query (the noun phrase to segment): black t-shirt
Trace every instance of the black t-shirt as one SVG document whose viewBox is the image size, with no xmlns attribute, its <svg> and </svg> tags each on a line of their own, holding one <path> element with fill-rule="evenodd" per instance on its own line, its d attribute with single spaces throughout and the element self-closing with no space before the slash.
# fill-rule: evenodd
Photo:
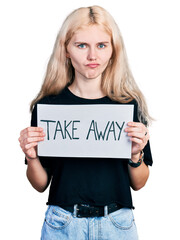
<svg viewBox="0 0 180 240">
<path fill-rule="evenodd" d="M 65 206 L 83 203 L 86 204 L 98 206 L 105 205 L 112 203 L 119 203 L 124 207 L 133 208 L 130 186 L 130 181 L 128 171 L 128 163 L 126 159 L 88 158 L 39 157 L 41 163 L 43 167 L 48 169 L 52 176 L 48 200 L 47 204 L 52 205 Z M 121 103 L 113 101 L 107 97 L 105 97 L 98 99 L 86 99 L 75 96 L 67 87 L 59 94 L 45 97 L 38 102 L 40 104 L 61 104 L 65 105 L 82 104 L 121 104 Z M 144 161 L 146 165 L 152 165 L 152 159 L 149 141 L 144 150 Z M 35 105 L 32 113 L 31 126 L 37 126 L 37 105 Z M 137 113 L 137 104 L 135 100 L 127 104 L 134 104 L 134 121 L 138 122 Z"/>
</svg>

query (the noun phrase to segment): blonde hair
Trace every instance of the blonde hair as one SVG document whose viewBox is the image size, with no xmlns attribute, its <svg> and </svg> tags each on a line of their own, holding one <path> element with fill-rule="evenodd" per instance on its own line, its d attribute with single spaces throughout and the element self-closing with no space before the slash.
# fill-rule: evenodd
<svg viewBox="0 0 180 240">
<path fill-rule="evenodd" d="M 110 61 L 102 76 L 102 91 L 111 99 L 123 103 L 131 102 L 134 98 L 138 104 L 138 116 L 140 121 L 148 125 L 151 120 L 151 118 L 148 112 L 147 105 L 144 97 L 137 85 L 128 66 L 128 62 L 123 40 L 119 28 L 110 14 L 104 9 L 98 6 L 92 6 L 90 7 L 85 7 L 77 9 L 70 14 L 65 20 L 58 34 L 51 57 L 48 64 L 45 78 L 40 91 L 36 98 L 32 101 L 30 109 L 32 110 L 34 105 L 45 96 L 57 94 L 73 82 L 74 73 L 74 69 L 70 61 L 66 56 L 66 48 L 74 33 L 83 27 L 94 25 L 102 26 L 107 33 L 110 34 L 112 41 L 113 53 Z"/>
</svg>

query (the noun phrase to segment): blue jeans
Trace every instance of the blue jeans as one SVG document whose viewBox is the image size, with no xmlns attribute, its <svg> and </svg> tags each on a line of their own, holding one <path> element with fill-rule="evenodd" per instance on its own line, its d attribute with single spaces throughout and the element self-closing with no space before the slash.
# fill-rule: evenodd
<svg viewBox="0 0 180 240">
<path fill-rule="evenodd" d="M 138 240 L 138 237 L 133 215 L 132 210 L 127 208 L 123 208 L 114 212 L 109 214 L 106 212 L 105 216 L 101 217 L 85 218 L 79 218 L 75 216 L 70 212 L 65 210 L 60 207 L 50 205 L 46 212 L 45 219 L 42 230 L 41 240 L 61 240 L 59 239 L 66 240 Z"/>
</svg>

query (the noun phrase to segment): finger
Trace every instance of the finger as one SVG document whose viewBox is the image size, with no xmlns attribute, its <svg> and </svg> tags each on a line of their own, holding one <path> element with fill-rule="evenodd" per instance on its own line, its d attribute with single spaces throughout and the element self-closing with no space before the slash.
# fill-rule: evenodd
<svg viewBox="0 0 180 240">
<path fill-rule="evenodd" d="M 128 132 L 126 133 L 131 132 L 141 132 L 141 129 L 136 127 L 129 127 L 125 129 L 125 132 Z"/>
<path fill-rule="evenodd" d="M 144 144 L 143 140 L 139 138 L 131 137 L 133 138 L 130 138 L 131 141 L 140 145 Z"/>
<path fill-rule="evenodd" d="M 44 137 L 45 135 L 46 134 L 42 131 L 23 131 L 21 134 L 20 139 L 19 137 L 19 141 L 24 141 L 24 139 L 34 137 Z"/>
<path fill-rule="evenodd" d="M 131 137 L 131 141 L 135 142 L 139 144 L 143 143 L 144 144 L 146 145 L 148 140 L 147 138 L 143 136 L 143 138 L 141 134 L 139 134 L 130 136 Z"/>
<path fill-rule="evenodd" d="M 24 135 L 25 133 L 34 132 L 42 132 L 43 130 L 43 128 L 39 127 L 28 127 L 24 129 L 20 132 L 20 135 Z"/>
<path fill-rule="evenodd" d="M 128 125 L 130 127 L 125 128 L 126 133 L 127 132 L 131 132 L 136 131 L 134 132 L 139 132 L 146 136 L 148 134 L 148 130 L 145 126 L 144 124 L 136 122 L 129 122 Z"/>
<path fill-rule="evenodd" d="M 31 153 L 35 153 L 36 150 L 34 149 L 36 148 L 38 143 L 30 143 L 32 144 L 28 144 L 22 147 L 22 152 L 23 150 L 24 154 L 29 156 L 32 157 L 30 153 L 31 151 Z"/>
<path fill-rule="evenodd" d="M 145 125 L 143 123 L 139 122 L 129 122 L 126 124 L 130 127 L 140 127 L 144 126 L 145 128 Z"/>
<path fill-rule="evenodd" d="M 34 132 L 35 131 L 31 132 L 31 131 L 24 134 L 24 135 L 28 137 L 34 137 L 41 136 L 45 136 L 45 133 L 42 131 L 38 132 L 40 131 Z"/>
<path fill-rule="evenodd" d="M 33 148 L 38 145 L 38 142 L 32 142 L 34 143 L 26 144 L 24 147 L 24 152 L 28 152 L 26 151 L 30 149 Z"/>
<path fill-rule="evenodd" d="M 44 137 L 30 137 L 25 139 L 23 139 L 25 140 L 21 142 L 24 142 L 25 145 L 30 143 L 43 141 L 44 139 Z"/>
<path fill-rule="evenodd" d="M 144 132 L 148 131 L 147 130 L 146 126 L 142 123 L 138 122 L 130 122 L 127 124 L 131 130 L 133 128 L 138 130 L 139 128 L 139 131 Z"/>
<path fill-rule="evenodd" d="M 142 140 L 143 143 L 147 144 L 147 143 L 149 139 L 149 135 L 148 132 L 146 136 L 144 133 L 140 132 L 129 132 L 127 135 L 132 138 L 137 138 L 141 140 Z"/>
<path fill-rule="evenodd" d="M 45 133 L 43 132 L 30 132 L 21 136 L 21 141 L 27 141 L 25 140 L 30 141 L 38 141 L 39 138 L 44 138 L 45 137 Z"/>
<path fill-rule="evenodd" d="M 36 146 L 34 146 L 34 147 L 24 151 L 26 158 L 28 158 L 33 159 L 37 157 L 37 149 L 34 149 L 38 147 Z"/>
<path fill-rule="evenodd" d="M 26 152 L 27 149 L 29 149 L 29 147 L 33 147 L 37 145 L 38 143 L 39 142 L 44 140 L 44 138 L 43 137 L 39 137 L 37 138 L 28 138 L 20 141 L 20 146 L 24 153 L 25 152 Z"/>
<path fill-rule="evenodd" d="M 133 137 L 141 139 L 146 139 L 145 135 L 143 133 L 139 132 L 136 132 L 132 131 L 134 132 L 129 132 L 128 135 L 129 137 Z"/>
<path fill-rule="evenodd" d="M 148 141 L 150 137 L 149 132 L 147 131 L 144 136 L 146 137 L 144 138 Z"/>
<path fill-rule="evenodd" d="M 33 149 L 31 149 L 26 152 L 28 153 L 25 153 L 25 156 L 27 160 L 31 160 L 36 158 L 37 156 L 38 155 L 31 150 Z"/>
</svg>

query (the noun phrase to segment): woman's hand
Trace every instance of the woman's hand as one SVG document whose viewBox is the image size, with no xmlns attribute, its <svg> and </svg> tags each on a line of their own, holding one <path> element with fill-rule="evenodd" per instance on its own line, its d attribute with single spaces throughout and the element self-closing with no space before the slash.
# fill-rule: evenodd
<svg viewBox="0 0 180 240">
<path fill-rule="evenodd" d="M 36 159 L 37 157 L 37 146 L 38 142 L 43 141 L 44 139 L 45 133 L 43 132 L 43 128 L 37 127 L 28 127 L 26 128 L 20 132 L 20 136 L 18 140 L 19 140 L 22 151 L 25 153 L 27 160 Z"/>
<path fill-rule="evenodd" d="M 130 122 L 129 121 L 128 126 L 125 130 L 125 132 L 127 132 L 129 137 L 132 142 L 132 157 L 139 154 L 143 150 L 149 139 L 149 134 L 148 130 L 144 124 L 137 122 Z"/>
<path fill-rule="evenodd" d="M 130 138 L 130 139 L 132 142 L 132 151 L 131 160 L 134 162 L 138 162 L 140 157 L 140 152 L 143 150 L 149 139 L 149 134 L 148 130 L 144 124 L 137 122 L 130 122 L 129 121 L 128 126 L 125 130 Z M 135 168 L 129 166 L 129 171 L 131 186 L 134 190 L 138 190 L 142 188 L 145 184 L 149 176 L 149 169 L 147 165 L 143 162 L 142 163 L 139 167 Z"/>
</svg>

